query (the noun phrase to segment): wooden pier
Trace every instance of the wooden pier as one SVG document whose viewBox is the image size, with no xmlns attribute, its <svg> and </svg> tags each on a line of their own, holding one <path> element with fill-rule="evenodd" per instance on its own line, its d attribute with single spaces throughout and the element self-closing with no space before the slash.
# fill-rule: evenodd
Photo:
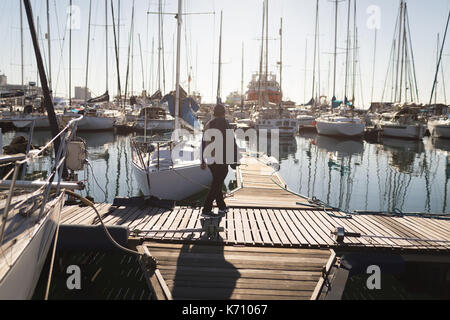
<svg viewBox="0 0 450 320">
<path fill-rule="evenodd" d="M 412 260 L 450 262 L 450 221 L 440 217 L 376 214 L 349 214 L 334 210 L 313 206 L 304 199 L 286 189 L 284 180 L 268 166 L 255 158 L 245 158 L 242 166 L 237 170 L 238 188 L 226 199 L 231 211 L 224 217 L 210 222 L 223 231 L 212 237 L 206 230 L 201 218 L 201 208 L 177 207 L 167 209 L 145 206 L 116 207 L 109 204 L 97 204 L 96 207 L 106 225 L 119 225 L 129 227 L 131 240 L 138 244 L 138 249 L 157 260 L 158 278 L 153 270 L 146 270 L 148 280 L 159 298 L 192 299 L 308 299 L 325 298 L 333 283 L 333 279 L 340 283 L 341 295 L 345 282 L 340 274 L 340 256 L 347 252 L 393 254 Z M 101 224 L 94 211 L 88 207 L 68 206 L 63 211 L 63 224 L 96 225 Z M 340 298 L 335 289 L 331 296 Z"/>
</svg>

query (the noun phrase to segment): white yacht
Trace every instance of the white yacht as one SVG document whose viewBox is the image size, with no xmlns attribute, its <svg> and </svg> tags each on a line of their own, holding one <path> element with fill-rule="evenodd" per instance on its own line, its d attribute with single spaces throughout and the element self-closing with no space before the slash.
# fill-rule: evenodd
<svg viewBox="0 0 450 320">
<path fill-rule="evenodd" d="M 267 130 L 269 133 L 274 130 L 279 130 L 279 137 L 291 137 L 295 136 L 298 132 L 298 123 L 297 119 L 283 118 L 279 119 L 258 119 L 255 124 L 256 130 Z"/>
<path fill-rule="evenodd" d="M 183 142 L 177 137 L 164 141 L 151 140 L 146 137 L 142 138 L 136 138 L 132 140 L 132 167 L 142 192 L 147 196 L 152 196 L 166 200 L 182 200 L 194 195 L 203 190 L 209 188 L 212 181 L 212 175 L 210 170 L 202 170 L 201 163 L 200 141 L 195 142 L 189 141 L 183 136 Z M 186 97 L 181 88 L 179 80 L 180 70 L 180 56 L 179 51 L 181 40 L 182 22 L 181 18 L 182 10 L 179 2 L 177 21 L 178 26 L 177 33 L 177 59 L 176 68 L 177 72 L 176 91 L 162 98 L 161 103 L 168 102 L 169 109 L 175 117 L 175 131 L 187 125 L 191 127 L 200 124 L 191 111 L 198 111 L 192 109 L 191 105 L 198 106 L 186 98 L 183 103 L 180 98 Z"/>
<path fill-rule="evenodd" d="M 133 170 L 141 190 L 145 196 L 152 196 L 160 199 L 177 201 L 185 199 L 198 193 L 208 188 L 212 181 L 212 175 L 210 170 L 202 170 L 200 156 L 196 150 L 199 150 L 199 145 L 195 146 L 190 142 L 182 142 L 177 144 L 175 153 L 175 144 L 171 141 L 152 141 L 139 137 L 132 141 L 133 150 L 132 157 Z"/>
<path fill-rule="evenodd" d="M 157 133 L 161 133 L 170 132 L 175 129 L 174 125 L 175 123 L 174 118 L 168 112 L 168 111 L 161 107 L 146 107 L 141 110 L 140 115 L 136 122 L 135 129 L 142 131 L 146 129 L 148 132 Z"/>
<path fill-rule="evenodd" d="M 430 133 L 432 137 L 441 138 L 450 138 L 450 120 L 448 117 L 447 119 L 435 120 L 428 122 L 428 128 Z"/>
<path fill-rule="evenodd" d="M 402 112 L 399 112 L 392 117 L 388 114 L 382 114 L 382 120 L 379 121 L 378 126 L 383 130 L 382 135 L 388 137 L 408 139 L 422 140 L 425 134 L 426 130 L 425 124 L 417 120 L 417 117 L 413 114 L 406 113 Z"/>
<path fill-rule="evenodd" d="M 365 128 L 365 123 L 359 118 L 355 117 L 351 117 L 336 115 L 330 115 L 326 116 L 322 116 L 315 121 L 317 132 L 321 135 L 333 136 L 348 137 L 360 137 L 364 134 Z"/>
<path fill-rule="evenodd" d="M 70 112 L 60 116 L 60 117 L 65 118 L 69 118 L 78 117 L 83 114 L 83 119 L 79 122 L 78 129 L 80 131 L 104 131 L 113 130 L 116 123 L 120 119 L 121 115 L 119 111 L 115 110 L 100 110 L 96 108 L 90 109 L 83 109 L 76 112 Z"/>
</svg>

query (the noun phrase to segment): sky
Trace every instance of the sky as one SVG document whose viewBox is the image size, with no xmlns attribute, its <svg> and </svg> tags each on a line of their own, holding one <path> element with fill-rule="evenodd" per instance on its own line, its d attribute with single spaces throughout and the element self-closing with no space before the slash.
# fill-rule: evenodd
<svg viewBox="0 0 450 320">
<path fill-rule="evenodd" d="M 189 69 L 192 78 L 191 91 L 199 91 L 206 103 L 214 101 L 217 93 L 220 12 L 223 11 L 222 99 L 232 92 L 241 90 L 242 45 L 244 45 L 244 81 L 246 89 L 253 73 L 259 70 L 263 0 L 183 0 L 184 15 L 181 48 L 181 84 L 187 91 Z M 283 19 L 283 97 L 299 104 L 309 101 L 312 95 L 315 12 L 316 0 L 269 0 L 269 69 L 279 77 L 280 45 L 279 33 L 281 18 Z M 372 78 L 374 82 L 373 101 L 380 101 L 384 86 L 399 5 L 399 0 L 357 0 L 358 50 L 356 92 L 356 105 L 361 108 L 368 108 L 372 99 Z M 133 1 L 135 5 L 135 25 L 130 57 L 130 90 L 139 95 L 143 88 L 150 92 L 157 90 L 157 66 L 158 16 L 154 14 L 158 9 L 158 0 L 120 0 L 119 66 L 122 88 L 125 87 Z M 429 101 L 436 68 L 438 32 L 442 41 L 450 5 L 450 0 L 407 0 L 420 101 L 424 103 Z M 67 96 L 69 91 L 69 32 L 67 27 L 69 0 L 49 0 L 52 77 L 54 93 L 59 96 Z M 0 54 L 0 72 L 8 76 L 8 83 L 21 84 L 20 15 L 19 0 L 0 0 L 0 28 L 3 39 Z M 92 0 L 92 16 L 90 44 L 88 85 L 94 96 L 104 94 L 106 87 L 105 0 Z M 327 0 L 319 0 L 319 20 L 320 86 L 322 95 L 332 96 L 333 58 L 335 27 L 335 3 Z M 87 59 L 89 0 L 72 0 L 74 6 L 72 38 L 72 87 L 85 85 Z M 177 10 L 178 0 L 161 0 L 165 14 L 163 19 L 165 92 L 175 89 L 174 65 L 175 61 L 176 20 L 173 15 Z M 345 51 L 347 35 L 347 12 L 348 0 L 339 1 L 337 29 L 338 39 L 337 78 L 336 97 L 343 99 L 345 72 Z M 48 68 L 46 0 L 31 0 L 35 22 L 38 26 L 41 50 Z M 110 0 L 108 0 L 108 87 L 112 95 L 117 93 L 117 75 Z M 37 81 L 37 70 L 27 22 L 24 15 L 24 56 L 25 82 Z M 438 102 L 446 103 L 450 96 L 450 80 L 440 74 L 438 86 Z M 446 42 L 442 63 L 445 74 L 450 65 L 450 46 Z M 375 26 L 378 26 L 376 55 L 374 56 Z M 113 0 L 117 24 L 119 0 Z"/>
</svg>

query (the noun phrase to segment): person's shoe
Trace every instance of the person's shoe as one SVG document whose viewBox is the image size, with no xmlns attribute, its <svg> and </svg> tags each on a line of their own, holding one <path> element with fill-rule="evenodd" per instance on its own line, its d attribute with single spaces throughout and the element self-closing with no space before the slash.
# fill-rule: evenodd
<svg viewBox="0 0 450 320">
<path fill-rule="evenodd" d="M 204 217 L 210 218 L 215 216 L 215 214 L 213 212 L 209 211 L 207 212 L 203 212 L 202 211 L 201 216 Z"/>
</svg>

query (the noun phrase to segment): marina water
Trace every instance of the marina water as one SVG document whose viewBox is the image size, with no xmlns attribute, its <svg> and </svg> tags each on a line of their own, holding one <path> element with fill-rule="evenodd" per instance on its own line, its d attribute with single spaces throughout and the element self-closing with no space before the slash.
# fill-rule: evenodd
<svg viewBox="0 0 450 320">
<path fill-rule="evenodd" d="M 356 210 L 383 211 L 399 210 L 406 212 L 449 213 L 449 189 L 450 167 L 449 160 L 450 140 L 427 138 L 422 141 L 413 141 L 384 138 L 381 144 L 371 144 L 361 140 L 345 140 L 309 133 L 305 133 L 292 139 L 280 142 L 280 173 L 290 190 L 309 197 L 315 197 L 333 206 L 349 212 Z M 95 201 L 112 203 L 115 197 L 125 197 L 140 196 L 140 191 L 131 168 L 131 151 L 130 140 L 133 135 L 119 135 L 112 132 L 79 133 L 79 137 L 86 141 L 88 149 L 88 158 L 92 167 L 86 166 L 84 171 L 78 172 L 78 180 L 86 182 L 86 188 L 81 194 L 92 196 Z M 50 131 L 35 131 L 32 144 L 40 147 L 50 140 Z M 30 175 L 47 169 L 51 163 L 50 158 L 45 157 L 27 171 Z M 3 146 L 8 145 L 13 138 L 20 135 L 27 137 L 27 133 L 10 131 L 3 134 Z M 235 172 L 231 170 L 225 183 L 228 190 L 234 188 Z"/>
</svg>

